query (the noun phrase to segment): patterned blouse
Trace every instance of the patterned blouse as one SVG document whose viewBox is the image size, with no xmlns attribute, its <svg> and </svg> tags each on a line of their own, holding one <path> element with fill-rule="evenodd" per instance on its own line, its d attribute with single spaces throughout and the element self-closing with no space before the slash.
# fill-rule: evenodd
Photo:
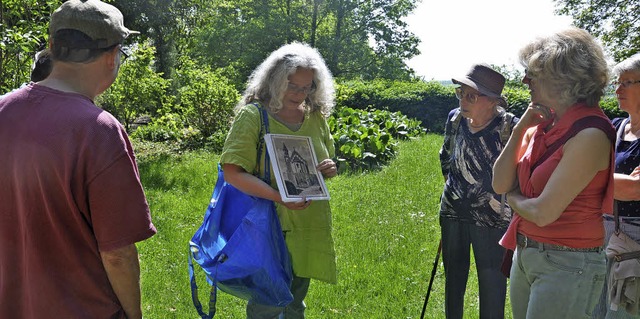
<svg viewBox="0 0 640 319">
<path fill-rule="evenodd" d="M 511 218 L 511 208 L 505 203 L 504 209 L 501 209 L 501 195 L 496 194 L 492 188 L 492 173 L 493 165 L 504 146 L 500 137 L 501 124 L 505 119 L 505 112 L 498 116 L 482 130 L 472 133 L 464 119 L 459 122 L 457 132 L 453 132 L 453 119 L 459 109 L 454 109 L 449 114 L 445 127 L 444 143 L 440 152 L 440 159 L 442 171 L 446 181 L 441 200 L 440 213 L 441 217 L 454 219 L 464 223 L 469 223 L 484 227 L 507 228 Z M 518 119 L 514 117 L 510 125 L 510 130 L 517 123 Z M 451 138 L 454 138 L 453 149 L 451 149 Z"/>
</svg>

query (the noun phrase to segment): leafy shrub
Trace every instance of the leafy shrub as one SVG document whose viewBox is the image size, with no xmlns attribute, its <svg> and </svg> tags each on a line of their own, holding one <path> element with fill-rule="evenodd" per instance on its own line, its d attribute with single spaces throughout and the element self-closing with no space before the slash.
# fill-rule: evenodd
<svg viewBox="0 0 640 319">
<path fill-rule="evenodd" d="M 420 121 L 422 126 L 429 131 L 438 132 L 443 132 L 447 115 L 450 110 L 458 105 L 452 86 L 445 86 L 437 82 L 425 82 L 420 80 L 404 81 L 396 81 L 380 79 L 366 82 L 357 80 L 341 82 L 337 86 L 336 101 L 338 105 L 350 107 L 357 109 L 366 109 L 370 107 L 382 110 L 388 110 L 392 112 L 400 112 L 409 117 Z"/>
<path fill-rule="evenodd" d="M 509 104 L 508 111 L 512 113 L 520 118 L 528 106 L 530 102 L 530 94 L 527 88 L 524 88 L 520 86 L 514 87 L 509 86 L 505 86 L 503 90 L 503 94 L 506 98 Z"/>
<path fill-rule="evenodd" d="M 409 81 L 376 80 L 367 82 L 354 80 L 338 83 L 336 92 L 336 101 L 339 106 L 345 106 L 360 109 L 372 108 L 400 112 L 409 117 L 420 121 L 422 126 L 432 132 L 443 133 L 445 121 L 450 110 L 460 105 L 454 94 L 454 85 L 447 85 L 433 81 L 427 82 L 415 80 Z M 530 103 L 530 95 L 527 87 L 519 81 L 508 81 L 502 93 L 507 99 L 509 105 L 508 110 L 520 118 Z"/>
<path fill-rule="evenodd" d="M 613 95 L 608 95 L 603 98 L 600 102 L 600 106 L 603 110 L 606 115 L 611 119 L 618 117 L 627 117 L 628 115 L 627 113 L 619 109 L 619 104 L 617 98 Z"/>
<path fill-rule="evenodd" d="M 233 114 L 233 109 L 240 97 L 239 93 L 226 78 L 213 71 L 208 66 L 197 65 L 191 60 L 183 59 L 177 73 L 178 83 L 177 103 L 189 130 L 186 140 L 191 148 L 204 145 L 207 141 L 218 140 L 209 138 L 215 134 L 226 134 Z"/>
<path fill-rule="evenodd" d="M 142 43 L 132 51 L 131 55 L 120 67 L 118 77 L 111 87 L 96 99 L 97 104 L 120 120 L 127 130 L 131 131 L 134 121 L 142 115 L 148 115 L 153 118 L 161 115 L 171 104 L 173 97 L 167 93 L 170 81 L 162 78 L 162 74 L 154 71 L 153 66 L 155 48 L 146 43 Z"/>
<path fill-rule="evenodd" d="M 132 137 L 154 142 L 177 141 L 180 139 L 184 126 L 179 116 L 174 113 L 169 113 L 151 120 L 151 122 L 146 125 L 137 127 L 135 131 L 132 133 Z"/>
<path fill-rule="evenodd" d="M 358 171 L 374 169 L 386 164 L 397 155 L 397 140 L 419 136 L 424 133 L 419 121 L 410 119 L 398 112 L 393 112 L 372 109 L 366 110 L 358 110 L 347 107 L 339 107 L 329 119 L 328 123 L 334 139 L 340 172 L 349 171 Z"/>
</svg>

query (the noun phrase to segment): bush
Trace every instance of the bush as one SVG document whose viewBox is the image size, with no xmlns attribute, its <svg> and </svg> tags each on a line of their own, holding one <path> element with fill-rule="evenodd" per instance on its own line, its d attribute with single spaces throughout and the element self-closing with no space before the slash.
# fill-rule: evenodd
<svg viewBox="0 0 640 319">
<path fill-rule="evenodd" d="M 600 106 L 603 110 L 606 115 L 611 119 L 618 117 L 627 117 L 628 115 L 627 113 L 619 109 L 619 105 L 618 101 L 616 97 L 611 95 L 607 95 L 600 102 Z"/>
<path fill-rule="evenodd" d="M 142 115 L 148 115 L 152 118 L 162 115 L 166 108 L 170 107 L 173 97 L 167 91 L 170 81 L 163 78 L 161 73 L 156 73 L 153 68 L 155 48 L 143 42 L 138 46 L 127 60 L 121 65 L 117 79 L 112 86 L 96 99 L 96 104 L 106 110 L 119 119 L 128 131 L 132 130 L 134 121 Z"/>
<path fill-rule="evenodd" d="M 386 164 L 397 155 L 397 141 L 401 139 L 407 139 L 425 134 L 418 121 L 410 119 L 398 112 L 394 113 L 387 111 L 370 109 L 366 110 L 358 110 L 347 107 L 339 107 L 329 119 L 328 123 L 334 139 L 338 161 L 339 172 L 350 171 L 359 171 L 375 169 Z"/>
<path fill-rule="evenodd" d="M 175 141 L 179 141 L 181 137 L 184 125 L 183 125 L 182 121 L 178 115 L 174 113 L 170 113 L 151 120 L 147 125 L 142 126 L 138 126 L 132 134 L 132 137 L 148 141 L 155 142 Z"/>
<path fill-rule="evenodd" d="M 507 109 L 511 113 L 520 118 L 528 106 L 530 102 L 530 94 L 527 88 L 506 86 L 503 91 L 503 94 L 507 99 L 509 106 Z"/>
<path fill-rule="evenodd" d="M 197 66 L 192 60 L 181 60 L 181 65 L 177 72 L 178 87 L 177 92 L 177 105 L 189 130 L 186 146 L 191 148 L 205 145 L 209 141 L 219 142 L 219 135 L 226 135 L 233 115 L 233 109 L 240 97 L 239 93 L 227 79 L 205 66 Z"/>
<path fill-rule="evenodd" d="M 429 131 L 441 133 L 444 131 L 444 124 L 449 111 L 458 105 L 452 86 L 445 86 L 437 82 L 425 82 L 420 80 L 406 81 L 379 80 L 367 82 L 361 81 L 348 81 L 337 84 L 337 104 L 343 106 L 364 110 L 370 107 L 377 109 L 398 112 L 421 122 L 421 125 Z"/>
</svg>

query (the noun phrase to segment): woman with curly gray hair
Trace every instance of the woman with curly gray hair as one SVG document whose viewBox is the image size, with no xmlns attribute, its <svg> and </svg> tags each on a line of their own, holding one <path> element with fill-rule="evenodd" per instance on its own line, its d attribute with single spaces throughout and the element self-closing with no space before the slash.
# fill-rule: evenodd
<svg viewBox="0 0 640 319">
<path fill-rule="evenodd" d="M 514 213 L 508 229 L 501 241 L 502 246 L 515 251 L 510 270 L 510 296 L 513 318 L 589 318 L 603 288 L 606 267 L 603 249 L 604 234 L 602 214 L 613 210 L 613 149 L 615 134 L 613 127 L 598 105 L 608 83 L 608 69 L 602 49 L 592 36 L 584 30 L 572 28 L 534 41 L 520 50 L 520 59 L 526 70 L 523 81 L 530 89 L 531 103 L 514 129 L 511 137 L 494 166 L 493 188 L 498 193 L 508 193 L 508 201 Z"/>
<path fill-rule="evenodd" d="M 336 269 L 335 254 L 331 230 L 331 212 L 328 200 L 284 202 L 279 194 L 275 180 L 269 185 L 251 173 L 263 174 L 264 161 L 258 162 L 258 158 L 264 159 L 266 152 L 264 146 L 259 158 L 257 153 L 260 134 L 262 108 L 267 109 L 269 133 L 294 135 L 311 137 L 318 164 L 317 169 L 326 179 L 337 175 L 336 163 L 331 159 L 336 155 L 333 141 L 326 119 L 334 107 L 334 93 L 333 78 L 324 61 L 316 49 L 301 43 L 291 43 L 283 46 L 272 53 L 257 67 L 250 77 L 242 99 L 236 108 L 236 116 L 226 140 L 220 160 L 226 181 L 247 194 L 274 201 L 291 258 L 294 274 L 291 290 L 295 300 L 284 309 L 248 302 L 247 307 L 247 318 L 275 318 L 282 314 L 287 318 L 304 318 L 305 301 L 311 278 L 331 283 L 336 283 Z"/>
</svg>

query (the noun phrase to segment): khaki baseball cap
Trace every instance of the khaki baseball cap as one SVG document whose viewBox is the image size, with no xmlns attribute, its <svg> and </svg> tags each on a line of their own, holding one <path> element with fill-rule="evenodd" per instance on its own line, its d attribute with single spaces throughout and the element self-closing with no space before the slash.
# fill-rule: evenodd
<svg viewBox="0 0 640 319">
<path fill-rule="evenodd" d="M 130 30 L 124 26 L 123 15 L 116 7 L 98 0 L 69 0 L 64 3 L 52 14 L 49 29 L 51 36 L 54 36 L 57 31 L 68 29 L 72 29 L 82 32 L 93 39 L 93 43 L 89 47 L 77 48 L 80 49 L 96 49 L 107 48 L 122 42 L 129 36 L 135 34 L 139 34 L 139 32 Z"/>
</svg>

